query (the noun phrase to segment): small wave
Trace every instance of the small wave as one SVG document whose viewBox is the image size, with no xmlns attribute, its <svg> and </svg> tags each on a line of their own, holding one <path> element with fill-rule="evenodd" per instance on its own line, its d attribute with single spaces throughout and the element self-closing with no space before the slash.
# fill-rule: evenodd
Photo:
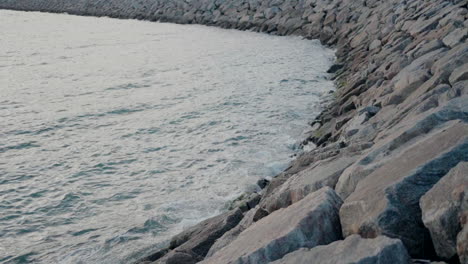
<svg viewBox="0 0 468 264">
<path fill-rule="evenodd" d="M 37 144 L 36 145 L 37 141 L 32 141 L 28 142 L 22 143 L 19 144 L 5 147 L 1 147 L 0 149 L 0 153 L 3 153 L 10 150 L 20 150 L 34 148 L 40 147 L 41 146 Z"/>
<path fill-rule="evenodd" d="M 127 90 L 131 89 L 146 88 L 147 88 L 152 86 L 148 84 L 142 84 L 126 83 L 128 84 L 124 84 L 113 87 L 110 87 L 103 90 Z"/>
</svg>

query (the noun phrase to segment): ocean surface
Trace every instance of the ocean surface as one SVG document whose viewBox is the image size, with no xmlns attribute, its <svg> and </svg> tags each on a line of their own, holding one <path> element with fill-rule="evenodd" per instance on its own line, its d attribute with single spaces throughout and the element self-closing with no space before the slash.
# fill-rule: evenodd
<svg viewBox="0 0 468 264">
<path fill-rule="evenodd" d="M 227 202 L 245 191 L 254 189 L 257 179 L 273 176 L 285 168 L 293 155 L 299 152 L 298 145 L 311 120 L 319 113 L 319 101 L 334 88 L 325 72 L 334 60 L 333 52 L 314 42 L 295 37 L 278 37 L 255 33 L 190 25 L 180 25 L 76 16 L 0 10 L 0 263 L 127 263 L 165 244 L 171 236 L 200 221 L 225 210 Z"/>
</svg>

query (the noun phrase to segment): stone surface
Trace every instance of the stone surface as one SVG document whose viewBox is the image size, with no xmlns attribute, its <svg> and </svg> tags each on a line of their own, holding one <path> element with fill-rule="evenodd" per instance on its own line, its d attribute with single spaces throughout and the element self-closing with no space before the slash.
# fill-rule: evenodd
<svg viewBox="0 0 468 264">
<path fill-rule="evenodd" d="M 430 235 L 422 222 L 418 203 L 420 197 L 457 163 L 465 158 L 456 148 L 461 146 L 462 132 L 466 133 L 465 124 L 468 120 L 468 90 L 467 71 L 468 55 L 467 30 L 468 26 L 466 0 L 389 0 L 385 1 L 369 0 L 346 1 L 342 0 L 189 0 L 112 0 L 102 1 L 80 0 L 0 0 L 0 8 L 34 11 L 66 12 L 71 14 L 143 19 L 166 22 L 204 24 L 214 26 L 270 33 L 276 35 L 300 35 L 306 38 L 315 38 L 327 45 L 335 45 L 337 58 L 336 67 L 332 70 L 338 89 L 333 95 L 333 103 L 326 102 L 322 105 L 324 109 L 314 122 L 320 126 L 308 140 L 316 144 L 314 149 L 299 156 L 286 171 L 274 178 L 263 191 L 261 205 L 254 208 L 257 197 L 241 206 L 245 215 L 241 223 L 220 236 L 212 250 L 213 257 L 246 236 L 245 231 L 254 227 L 260 231 L 259 222 L 269 223 L 278 208 L 289 206 L 278 213 L 303 202 L 304 196 L 322 186 L 334 186 L 341 197 L 347 199 L 341 211 L 345 235 L 358 233 L 370 238 L 383 234 L 401 239 L 414 257 L 427 248 L 421 242 Z M 191 230 L 173 240 L 172 251 L 166 256 L 176 261 L 198 261 L 213 241 L 207 233 Z M 467 225 L 458 235 L 457 249 L 462 263 L 467 261 Z M 339 157 L 357 158 L 355 162 L 340 164 Z M 377 107 L 378 111 L 361 111 L 368 106 Z M 284 222 L 295 223 L 293 217 L 285 218 Z M 354 152 L 348 151 L 351 147 L 360 149 Z M 277 234 L 279 230 L 273 229 L 270 233 Z"/>
<path fill-rule="evenodd" d="M 252 209 L 245 213 L 243 218 L 238 225 L 227 232 L 214 243 L 207 254 L 206 257 L 210 257 L 211 256 L 221 249 L 228 245 L 238 237 L 240 233 L 241 233 L 255 222 L 254 219 L 255 215 L 258 208 L 259 207 Z"/>
<path fill-rule="evenodd" d="M 444 175 L 459 162 L 468 160 L 468 125 L 459 121 L 452 121 L 430 133 L 416 144 L 388 160 L 364 179 L 359 182 L 355 190 L 345 201 L 340 211 L 340 217 L 344 235 L 360 234 L 364 237 L 374 237 L 380 235 L 400 238 L 413 256 L 422 256 L 431 251 L 430 246 L 423 243 L 428 235 L 427 230 L 422 227 L 421 214 L 419 206 L 419 199 Z"/>
<path fill-rule="evenodd" d="M 465 217 L 464 222 L 464 227 L 457 237 L 457 252 L 459 257 L 460 263 L 468 263 L 468 227 L 467 220 Z"/>
<path fill-rule="evenodd" d="M 325 186 L 328 186 L 334 188 L 342 171 L 356 160 L 357 157 L 344 155 L 345 156 L 334 157 L 317 162 L 314 166 L 311 166 L 304 170 L 290 177 L 266 199 L 260 204 L 270 213 L 278 209 L 286 207 L 300 200 L 307 195 Z"/>
<path fill-rule="evenodd" d="M 437 255 L 445 259 L 450 259 L 457 254 L 457 235 L 462 229 L 462 220 L 468 216 L 468 162 L 460 162 L 457 166 L 450 170 L 450 172 L 446 175 L 431 189 L 421 198 L 420 203 L 424 225 L 429 229 L 431 236 Z"/>
<path fill-rule="evenodd" d="M 351 263 L 356 264 L 412 264 L 411 260 L 404 246 L 401 241 L 397 239 L 393 239 L 383 236 L 379 236 L 373 239 L 364 239 L 357 235 L 351 235 L 344 240 L 334 242 L 328 245 L 318 246 L 311 249 L 307 249 L 303 248 L 288 254 L 280 260 L 272 262 L 272 264 L 308 264 L 312 263 L 329 264 L 347 264 Z"/>
<path fill-rule="evenodd" d="M 239 208 L 236 209 L 206 220 L 186 230 L 172 238 L 170 244 L 170 249 L 174 250 L 158 260 L 158 263 L 190 263 L 202 260 L 216 240 L 239 223 L 244 216 Z"/>
<path fill-rule="evenodd" d="M 310 194 L 300 201 L 284 209 L 279 210 L 271 214 L 252 225 L 241 233 L 234 241 L 227 246 L 223 248 L 210 257 L 201 262 L 205 264 L 212 263 L 247 263 L 256 264 L 267 263 L 279 259 L 288 253 L 302 247 L 312 247 L 330 243 L 341 238 L 341 233 L 339 229 L 339 224 L 338 211 L 342 201 L 330 187 L 324 187 L 318 191 Z"/>
</svg>

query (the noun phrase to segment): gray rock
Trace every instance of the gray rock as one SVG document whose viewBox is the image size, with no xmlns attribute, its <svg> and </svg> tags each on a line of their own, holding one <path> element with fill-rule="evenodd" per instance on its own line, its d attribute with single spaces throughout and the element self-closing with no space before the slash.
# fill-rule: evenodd
<svg viewBox="0 0 468 264">
<path fill-rule="evenodd" d="M 468 225 L 465 221 L 464 227 L 457 237 L 457 252 L 459 257 L 460 263 L 464 263 L 462 264 L 468 263 Z M 465 213 L 465 218 L 464 220 L 468 219 L 468 215 L 466 214 Z"/>
<path fill-rule="evenodd" d="M 421 198 L 420 203 L 424 225 L 429 229 L 431 236 L 437 255 L 445 259 L 449 259 L 457 254 L 457 234 L 462 230 L 462 225 L 461 221 L 464 215 L 468 216 L 468 162 L 461 162 L 446 175 L 431 189 Z"/>
<path fill-rule="evenodd" d="M 325 246 L 318 246 L 311 249 L 307 249 L 303 248 L 288 254 L 283 258 L 271 263 L 274 264 L 308 264 L 312 263 L 323 264 L 347 264 L 351 263 L 356 264 L 408 264 L 412 263 L 410 258 L 404 246 L 401 241 L 397 239 L 393 239 L 383 236 L 379 236 L 373 239 L 364 239 L 357 235 L 351 235 L 343 241 L 337 241 Z"/>
<path fill-rule="evenodd" d="M 377 39 L 375 40 L 374 40 L 370 43 L 369 48 L 370 51 L 373 51 L 379 49 L 381 46 L 381 41 Z"/>
<path fill-rule="evenodd" d="M 442 41 L 446 46 L 453 47 L 459 44 L 468 34 L 468 29 L 466 28 L 459 28 L 457 29 L 456 29 L 444 38 L 443 39 Z"/>
<path fill-rule="evenodd" d="M 339 155 L 341 156 L 334 157 L 317 162 L 312 166 L 296 174 L 291 176 L 278 188 L 271 193 L 267 199 L 264 199 L 260 205 L 270 213 L 278 209 L 286 207 L 300 200 L 309 194 L 325 186 L 334 187 L 344 169 L 345 169 L 357 159 L 356 155 Z"/>
<path fill-rule="evenodd" d="M 459 162 L 468 160 L 468 125 L 459 121 L 449 121 L 446 125 L 434 130 L 400 153 L 396 153 L 386 159 L 385 163 L 359 182 L 355 190 L 345 201 L 340 211 L 340 217 L 344 235 L 360 234 L 364 237 L 374 237 L 383 234 L 392 237 L 400 238 L 413 256 L 424 256 L 426 252 L 430 252 L 430 245 L 423 244 L 429 232 L 423 227 L 419 205 L 419 199 L 444 175 Z"/>
<path fill-rule="evenodd" d="M 453 71 L 463 64 L 467 63 L 468 59 L 468 43 L 463 43 L 447 52 L 445 56 L 436 61 L 431 68 L 431 73 L 434 75 L 440 76 L 439 78 L 447 82 L 449 78 Z"/>
<path fill-rule="evenodd" d="M 449 81 L 451 85 L 455 85 L 456 83 L 460 81 L 467 80 L 468 78 L 468 63 L 465 63 L 457 68 L 453 71 L 449 78 Z"/>
<path fill-rule="evenodd" d="M 201 260 L 201 258 L 197 258 L 197 257 L 187 253 L 183 252 L 171 251 L 171 252 L 154 262 L 152 263 L 159 264 L 194 264 Z"/>
<path fill-rule="evenodd" d="M 245 213 L 243 218 L 239 223 L 239 224 L 224 234 L 223 236 L 216 240 L 216 241 L 210 249 L 206 256 L 206 258 L 210 257 L 220 250 L 221 249 L 228 245 L 238 237 L 240 233 L 241 233 L 255 222 L 254 219 L 254 215 L 255 217 L 257 207 L 256 209 L 252 209 Z"/>
<path fill-rule="evenodd" d="M 341 238 L 341 233 L 339 229 L 339 224 L 338 211 L 341 204 L 341 200 L 331 188 L 326 187 L 309 195 L 300 201 L 284 209 L 279 210 L 258 221 L 245 230 L 231 243 L 200 263 L 206 264 L 210 263 L 217 264 L 221 263 L 226 264 L 230 263 L 257 264 L 267 263 L 281 258 L 286 254 L 302 247 L 312 247 L 330 243 Z"/>
<path fill-rule="evenodd" d="M 429 73 L 429 70 L 432 66 L 439 58 L 443 56 L 446 50 L 442 48 L 431 52 L 424 55 L 415 60 L 409 65 L 404 68 L 393 78 L 391 83 L 393 91 L 388 100 L 385 104 L 398 104 L 402 102 L 413 92 L 431 77 Z"/>
<path fill-rule="evenodd" d="M 173 237 L 170 242 L 170 249 L 175 249 L 175 252 L 180 252 L 191 255 L 195 259 L 203 258 L 208 252 L 210 248 L 218 238 L 222 236 L 226 232 L 238 224 L 242 220 L 243 215 L 240 209 L 236 209 L 206 220 L 196 225 Z M 179 254 L 172 253 L 177 258 L 179 258 Z M 172 258 L 165 258 L 167 262 Z"/>
<path fill-rule="evenodd" d="M 465 103 L 468 99 L 467 95 L 462 97 L 453 99 L 437 108 L 430 111 L 426 111 L 415 120 L 410 118 L 405 122 L 401 122 L 397 131 L 385 131 L 385 138 L 378 141 L 366 154 L 359 158 L 359 161 L 347 168 L 341 175 L 335 188 L 340 197 L 345 199 L 354 192 L 359 182 L 367 177 L 374 171 L 394 158 L 396 154 L 401 152 L 408 148 L 426 136 L 426 134 L 447 122 L 452 120 L 461 119 L 468 123 L 468 105 Z M 385 113 L 389 110 L 388 106 L 379 111 L 379 115 L 373 118 L 379 118 L 388 119 L 394 116 L 394 112 Z M 449 92 L 459 93 L 457 86 L 450 88 L 448 85 Z M 443 97 L 435 93 L 438 91 L 433 90 L 434 94 L 440 98 Z"/>
</svg>

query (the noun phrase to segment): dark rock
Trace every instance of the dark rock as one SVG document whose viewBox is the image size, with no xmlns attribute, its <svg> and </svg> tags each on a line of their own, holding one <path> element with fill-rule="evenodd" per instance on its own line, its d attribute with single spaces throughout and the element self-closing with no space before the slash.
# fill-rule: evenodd
<svg viewBox="0 0 468 264">
<path fill-rule="evenodd" d="M 263 178 L 257 181 L 257 185 L 262 189 L 263 189 L 268 185 L 270 181 L 267 179 Z"/>
<path fill-rule="evenodd" d="M 312 263 L 329 264 L 368 264 L 372 263 L 377 264 L 411 264 L 412 262 L 404 246 L 401 241 L 397 239 L 393 239 L 383 236 L 379 236 L 373 239 L 364 239 L 357 235 L 352 235 L 343 240 L 337 241 L 325 246 L 318 246 L 311 249 L 303 248 L 288 254 L 281 259 L 271 263 L 274 264 L 308 264 Z"/>
<path fill-rule="evenodd" d="M 457 235 L 462 229 L 462 219 L 468 217 L 468 162 L 461 162 L 446 175 L 430 190 L 421 198 L 420 203 L 424 225 L 429 229 L 431 236 L 437 255 L 445 259 L 450 259 L 457 254 Z"/>
<path fill-rule="evenodd" d="M 302 247 L 313 247 L 319 245 L 327 244 L 341 238 L 341 233 L 339 229 L 339 224 L 338 211 L 341 204 L 341 200 L 332 189 L 327 187 L 309 195 L 300 201 L 284 209 L 276 211 L 252 225 L 245 230 L 233 241 L 228 245 L 215 253 L 210 257 L 201 262 L 205 264 L 212 263 L 233 263 L 258 264 L 267 263 L 281 258 L 286 254 Z"/>
<path fill-rule="evenodd" d="M 195 259 L 203 258 L 207 253 L 214 242 L 226 232 L 238 224 L 242 218 L 243 215 L 240 209 L 236 209 L 206 220 L 198 224 L 175 236 L 171 239 L 170 248 L 180 253 L 181 252 L 191 255 Z"/>
<path fill-rule="evenodd" d="M 345 66 L 342 64 L 334 64 L 330 67 L 331 68 L 327 70 L 327 73 L 334 73 L 343 68 Z"/>
</svg>

